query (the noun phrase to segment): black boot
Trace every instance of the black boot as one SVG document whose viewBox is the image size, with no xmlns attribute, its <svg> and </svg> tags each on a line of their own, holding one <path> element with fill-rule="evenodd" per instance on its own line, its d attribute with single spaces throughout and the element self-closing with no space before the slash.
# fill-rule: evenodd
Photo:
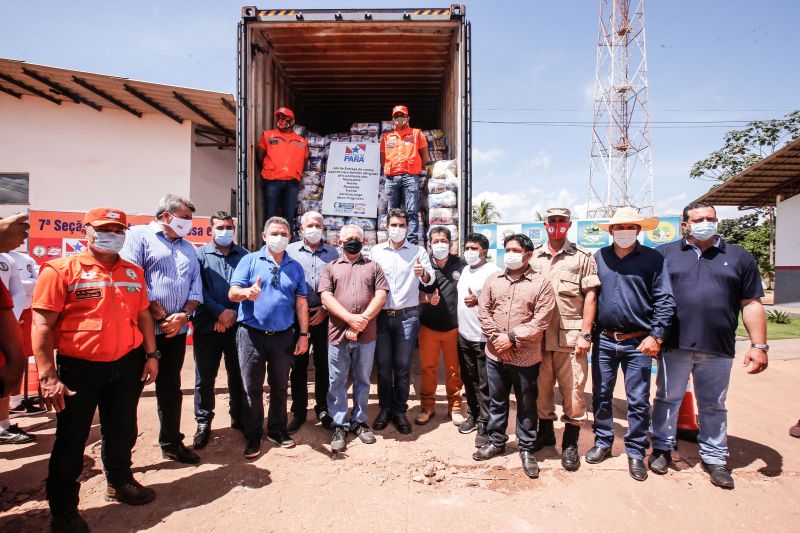
<svg viewBox="0 0 800 533">
<path fill-rule="evenodd" d="M 578 442 L 580 430 L 580 426 L 570 424 L 566 424 L 564 429 L 562 441 L 562 466 L 568 471 L 576 471 L 580 465 L 580 457 L 578 453 Z"/>
<path fill-rule="evenodd" d="M 553 424 L 553 420 L 547 419 L 538 419 L 538 430 L 536 439 L 534 443 L 534 451 L 538 451 L 547 446 L 555 446 L 556 441 Z"/>
</svg>

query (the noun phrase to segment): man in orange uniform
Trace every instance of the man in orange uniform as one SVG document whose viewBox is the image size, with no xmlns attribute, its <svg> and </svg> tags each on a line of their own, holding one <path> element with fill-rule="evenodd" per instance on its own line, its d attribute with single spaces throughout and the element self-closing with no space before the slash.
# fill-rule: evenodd
<svg viewBox="0 0 800 533">
<path fill-rule="evenodd" d="M 408 217 L 408 230 L 407 241 L 417 245 L 420 239 L 418 218 L 419 206 L 419 180 L 424 166 L 428 163 L 429 155 L 427 141 L 421 130 L 409 127 L 409 114 L 406 106 L 398 105 L 393 108 L 392 114 L 395 130 L 387 133 L 382 137 L 380 148 L 380 160 L 386 179 L 386 191 L 389 209 L 403 208 Z"/>
<path fill-rule="evenodd" d="M 57 413 L 56 437 L 50 459 L 46 490 L 52 516 L 52 531 L 88 531 L 88 526 L 78 513 L 79 477 L 83 468 L 83 455 L 95 412 L 98 408 L 102 437 L 102 459 L 107 482 L 106 499 L 133 505 L 147 504 L 155 498 L 155 492 L 134 480 L 131 470 L 131 451 L 137 439 L 137 405 L 143 386 L 155 382 L 160 354 L 157 350 L 144 275 L 141 268 L 121 258 L 118 253 L 124 243 L 127 221 L 125 212 L 110 208 L 95 208 L 86 213 L 83 222 L 89 249 L 77 255 L 54 260 L 43 265 L 33 298 L 33 345 L 45 405 Z"/>
<path fill-rule="evenodd" d="M 264 196 L 265 220 L 275 216 L 281 216 L 290 222 L 292 235 L 295 229 L 295 221 L 299 186 L 305 164 L 309 151 L 306 139 L 294 132 L 295 115 L 292 110 L 286 107 L 280 107 L 275 112 L 276 128 L 262 132 L 257 149 L 257 161 L 262 162 L 262 176 L 264 180 Z"/>
</svg>

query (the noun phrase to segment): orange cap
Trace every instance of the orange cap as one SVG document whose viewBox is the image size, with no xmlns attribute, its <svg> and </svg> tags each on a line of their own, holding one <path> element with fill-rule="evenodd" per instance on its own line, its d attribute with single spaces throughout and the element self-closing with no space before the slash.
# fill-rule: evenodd
<svg viewBox="0 0 800 533">
<path fill-rule="evenodd" d="M 399 105 L 393 108 L 392 112 L 392 116 L 393 118 L 396 114 L 401 113 L 405 114 L 407 116 L 409 115 L 408 110 L 406 107 L 407 106 Z"/>
<path fill-rule="evenodd" d="M 93 208 L 86 213 L 83 220 L 83 225 L 92 225 L 93 227 L 97 227 L 107 225 L 120 225 L 127 228 L 127 216 L 123 211 L 113 208 L 107 208 Z"/>
<path fill-rule="evenodd" d="M 277 115 L 282 114 L 293 119 L 295 118 L 295 116 L 292 110 L 286 107 L 280 107 L 275 111 L 274 116 L 279 116 Z"/>
</svg>

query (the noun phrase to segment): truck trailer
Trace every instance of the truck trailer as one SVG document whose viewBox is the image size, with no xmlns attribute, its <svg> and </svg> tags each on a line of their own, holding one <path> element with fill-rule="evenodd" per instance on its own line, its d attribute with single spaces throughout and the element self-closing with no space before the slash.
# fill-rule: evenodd
<svg viewBox="0 0 800 533">
<path fill-rule="evenodd" d="M 353 122 L 379 122 L 391 119 L 391 107 L 400 104 L 408 106 L 412 128 L 444 130 L 448 144 L 448 159 L 455 159 L 460 183 L 458 194 L 459 244 L 471 226 L 471 98 L 470 25 L 463 5 L 454 4 L 446 8 L 353 9 L 261 9 L 251 6 L 243 7 L 238 29 L 237 98 L 237 199 L 239 226 L 238 241 L 251 249 L 260 248 L 264 212 L 260 163 L 256 161 L 256 147 L 261 132 L 273 128 L 273 112 L 286 105 L 294 110 L 297 123 L 323 135 L 348 130 Z"/>
</svg>

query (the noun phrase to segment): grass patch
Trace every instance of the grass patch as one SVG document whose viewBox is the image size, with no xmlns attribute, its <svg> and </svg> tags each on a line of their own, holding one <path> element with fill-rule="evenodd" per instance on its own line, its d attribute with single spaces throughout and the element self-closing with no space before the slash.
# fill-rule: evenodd
<svg viewBox="0 0 800 533">
<path fill-rule="evenodd" d="M 767 321 L 767 337 L 768 341 L 785 339 L 798 338 L 800 337 L 800 318 L 793 317 L 788 324 L 779 324 Z M 739 321 L 739 325 L 736 332 L 738 336 L 748 337 L 747 332 L 742 323 L 740 314 Z"/>
</svg>

